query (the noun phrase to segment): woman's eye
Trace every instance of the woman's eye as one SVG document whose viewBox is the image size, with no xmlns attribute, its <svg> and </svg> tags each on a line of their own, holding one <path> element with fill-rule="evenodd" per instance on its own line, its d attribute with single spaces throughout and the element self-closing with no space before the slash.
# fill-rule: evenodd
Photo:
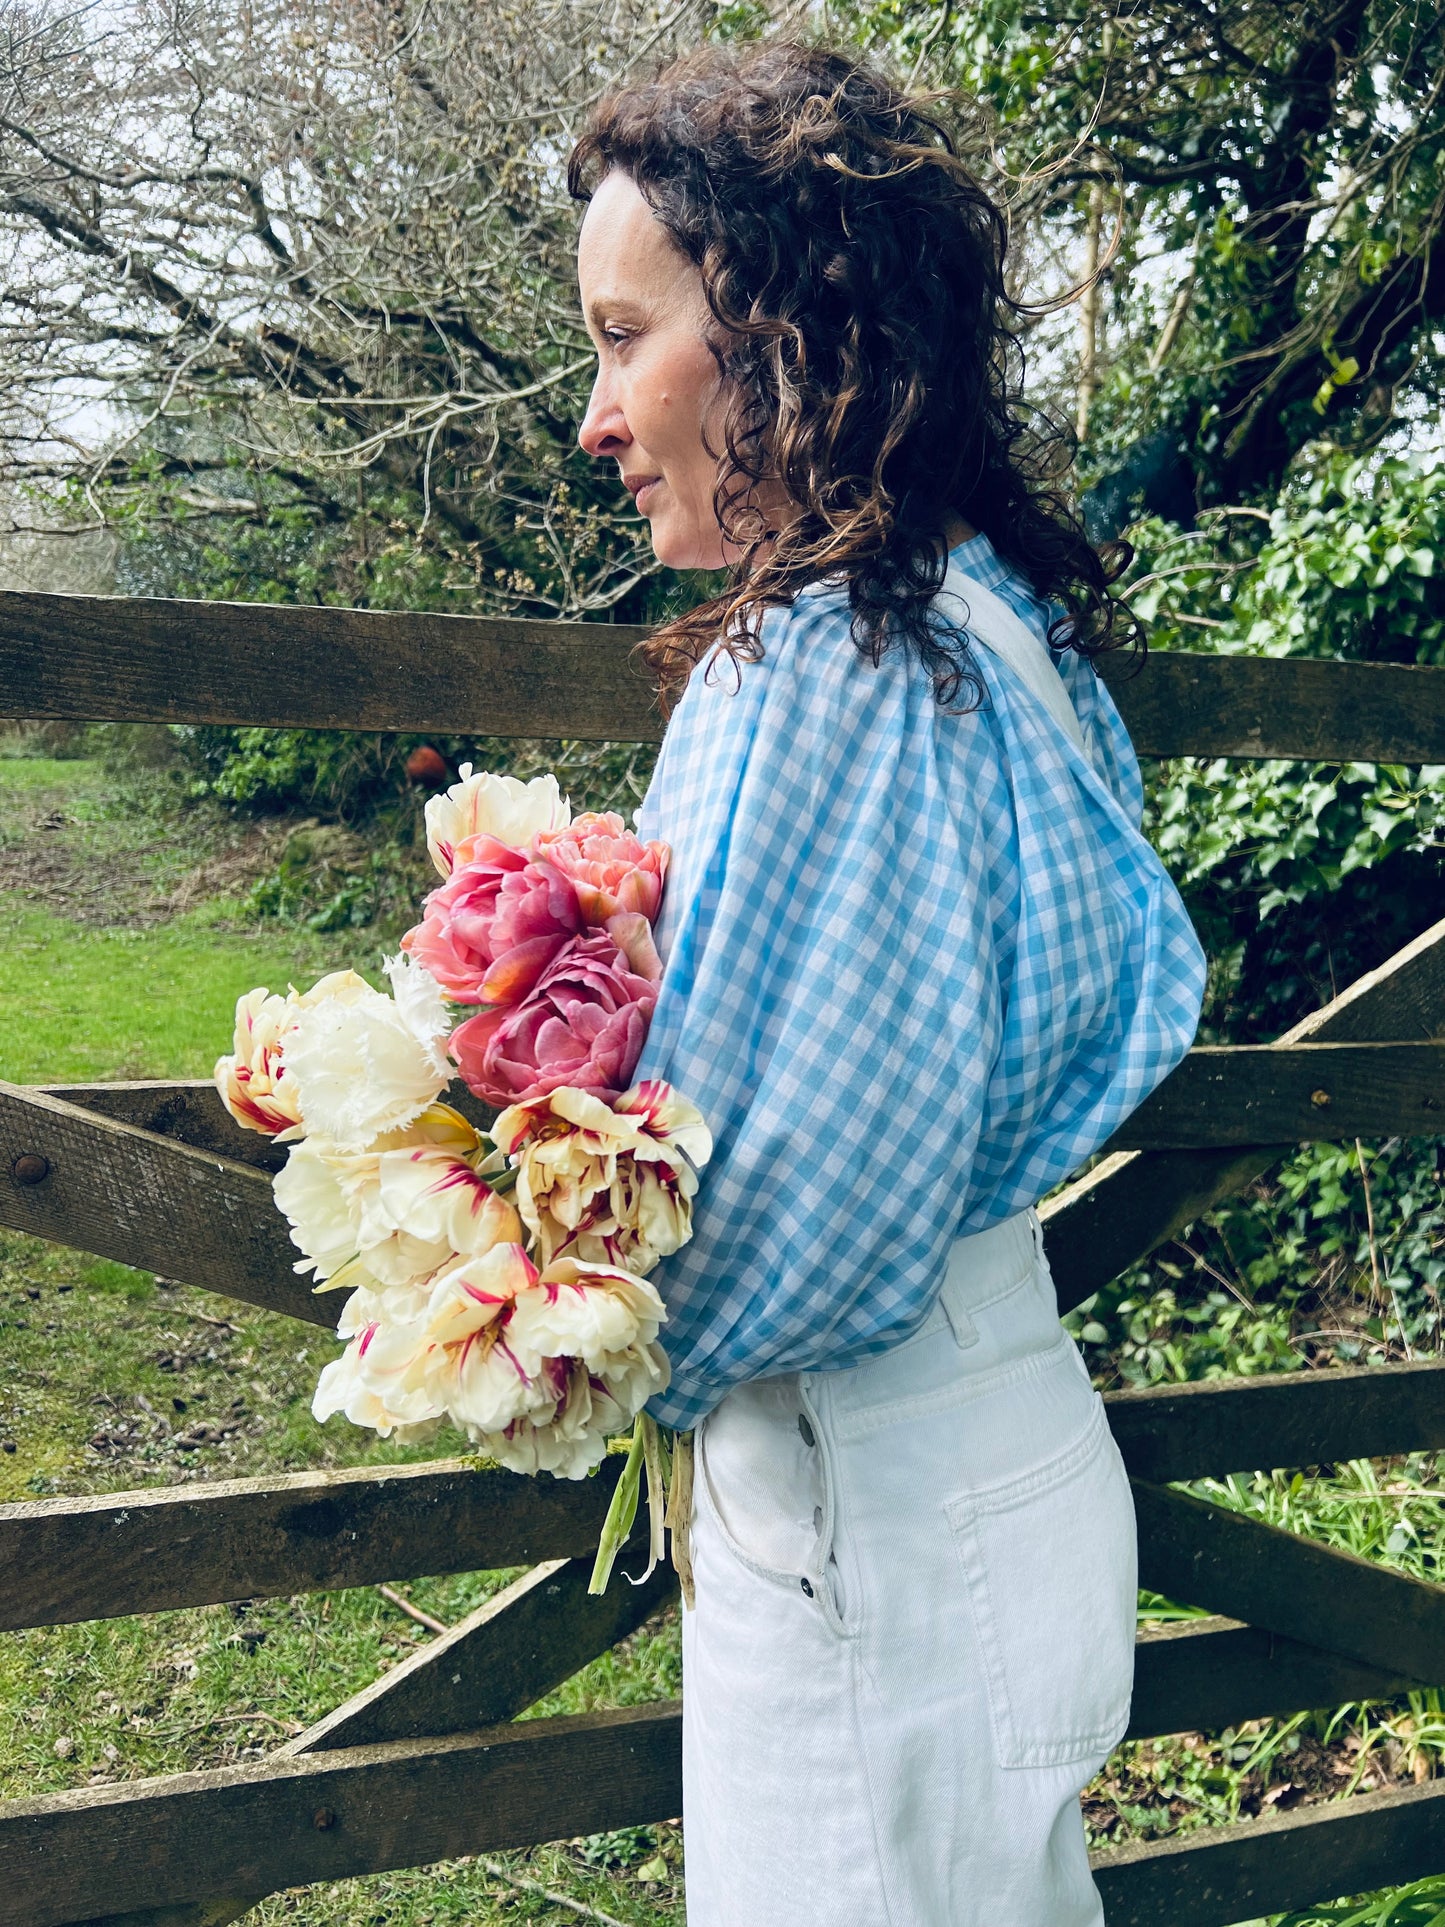
<svg viewBox="0 0 1445 1927">
<path fill-rule="evenodd" d="M 619 346 L 631 339 L 630 331 L 619 328 L 610 328 L 603 331 L 604 337 L 615 346 Z"/>
</svg>

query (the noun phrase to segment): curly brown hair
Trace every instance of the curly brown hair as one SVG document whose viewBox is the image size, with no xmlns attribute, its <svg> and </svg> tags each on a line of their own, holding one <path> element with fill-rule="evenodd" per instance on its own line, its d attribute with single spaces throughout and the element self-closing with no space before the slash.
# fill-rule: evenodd
<svg viewBox="0 0 1445 1927">
<path fill-rule="evenodd" d="M 1021 308 L 1005 284 L 1006 219 L 958 156 L 961 103 L 942 95 L 912 95 L 873 67 L 826 47 L 776 40 L 739 47 L 711 47 L 676 61 L 650 81 L 625 85 L 600 101 L 568 161 L 568 189 L 582 201 L 610 168 L 629 174 L 677 246 L 697 266 L 718 332 L 711 344 L 726 384 L 726 417 L 714 506 L 724 538 L 738 551 L 723 592 L 657 630 L 644 649 L 666 687 L 674 687 L 716 642 L 738 661 L 760 658 L 762 616 L 820 578 L 847 579 L 854 643 L 875 664 L 896 645 L 916 650 L 945 706 L 982 693 L 961 640 L 928 618 L 946 566 L 938 528 L 950 507 L 983 532 L 1043 599 L 1063 607 L 1049 641 L 1089 656 L 1137 639 L 1137 626 L 1109 589 L 1129 558 L 1122 544 L 1096 551 L 1062 487 L 1073 440 L 1022 400 Z M 772 535 L 748 500 L 760 482 L 777 480 L 800 513 Z"/>
</svg>

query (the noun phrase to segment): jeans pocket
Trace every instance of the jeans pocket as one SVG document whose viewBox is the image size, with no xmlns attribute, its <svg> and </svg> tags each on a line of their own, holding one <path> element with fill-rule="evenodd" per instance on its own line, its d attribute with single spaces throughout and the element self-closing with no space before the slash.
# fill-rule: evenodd
<svg viewBox="0 0 1445 1927">
<path fill-rule="evenodd" d="M 734 1390 L 702 1423 L 695 1435 L 696 1486 L 724 1542 L 751 1571 L 798 1587 L 800 1577 L 810 1573 L 818 1557 L 818 1518 L 827 1503 L 824 1456 L 804 1412 L 796 1374 L 784 1378 L 747 1384 Z"/>
<path fill-rule="evenodd" d="M 987 1682 L 998 1760 L 1003 1767 L 1039 1767 L 1102 1760 L 1126 1729 L 1132 1687 L 1136 1614 L 1137 1549 L 1134 1516 L 1127 1476 L 1098 1401 L 1086 1426 L 1075 1443 L 1023 1476 L 958 1497 L 945 1508 L 965 1578 Z"/>
</svg>

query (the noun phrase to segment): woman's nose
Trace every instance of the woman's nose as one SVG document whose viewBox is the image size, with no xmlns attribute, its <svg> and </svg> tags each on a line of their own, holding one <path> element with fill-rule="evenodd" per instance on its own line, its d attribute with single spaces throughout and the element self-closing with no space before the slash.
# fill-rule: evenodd
<svg viewBox="0 0 1445 1927">
<path fill-rule="evenodd" d="M 622 410 L 600 376 L 594 385 L 578 438 L 582 449 L 593 457 L 617 456 L 631 441 Z"/>
</svg>

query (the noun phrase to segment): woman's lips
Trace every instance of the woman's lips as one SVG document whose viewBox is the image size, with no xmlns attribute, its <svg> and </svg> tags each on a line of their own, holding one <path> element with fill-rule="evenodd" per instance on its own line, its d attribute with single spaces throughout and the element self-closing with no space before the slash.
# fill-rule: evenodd
<svg viewBox="0 0 1445 1927">
<path fill-rule="evenodd" d="M 634 499 L 639 512 L 646 514 L 648 510 L 648 503 L 661 481 L 661 477 L 654 477 L 642 485 L 636 492 Z"/>
</svg>

